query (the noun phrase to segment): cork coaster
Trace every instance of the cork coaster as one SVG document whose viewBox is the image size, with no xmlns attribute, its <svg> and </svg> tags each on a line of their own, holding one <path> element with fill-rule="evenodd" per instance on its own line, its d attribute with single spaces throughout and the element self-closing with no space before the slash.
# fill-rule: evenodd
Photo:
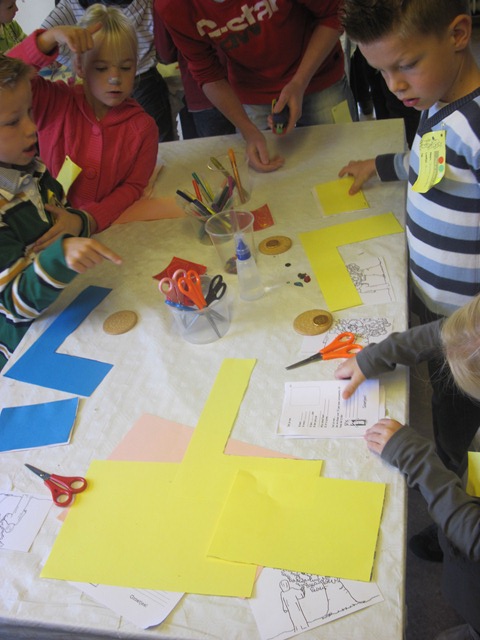
<svg viewBox="0 0 480 640">
<path fill-rule="evenodd" d="M 283 253 L 287 251 L 291 248 L 292 244 L 292 240 L 288 237 L 284 236 L 274 236 L 267 238 L 260 242 L 258 248 L 261 253 L 269 255 L 277 255 Z"/>
<path fill-rule="evenodd" d="M 106 319 L 103 324 L 103 330 L 107 333 L 113 335 L 117 335 L 125 333 L 132 329 L 137 322 L 138 318 L 136 312 L 125 310 L 114 313 L 107 318 Z"/>
<path fill-rule="evenodd" d="M 320 334 L 326 332 L 331 326 L 333 322 L 333 317 L 328 311 L 322 310 L 314 309 L 305 312 L 296 317 L 293 324 L 295 331 L 303 335 L 311 336 Z"/>
</svg>

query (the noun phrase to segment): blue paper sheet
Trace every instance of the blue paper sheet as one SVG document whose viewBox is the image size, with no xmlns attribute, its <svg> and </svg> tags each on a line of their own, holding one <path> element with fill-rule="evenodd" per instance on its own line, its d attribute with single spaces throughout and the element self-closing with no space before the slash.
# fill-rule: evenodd
<svg viewBox="0 0 480 640">
<path fill-rule="evenodd" d="M 4 375 L 17 380 L 82 396 L 90 396 L 110 370 L 113 365 L 74 356 L 55 353 L 64 341 L 82 322 L 97 305 L 107 296 L 111 289 L 94 286 L 90 286 L 80 293 L 77 297 L 58 317 L 50 326 Z"/>
<path fill-rule="evenodd" d="M 74 425 L 79 399 L 73 398 L 64 400 L 32 405 L 4 408 L 0 414 L 0 452 L 34 448 L 69 443 L 70 435 Z"/>
</svg>

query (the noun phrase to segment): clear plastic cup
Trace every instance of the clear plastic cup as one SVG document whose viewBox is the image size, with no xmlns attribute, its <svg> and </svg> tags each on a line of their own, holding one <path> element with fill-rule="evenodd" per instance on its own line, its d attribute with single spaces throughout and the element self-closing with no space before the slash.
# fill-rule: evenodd
<svg viewBox="0 0 480 640">
<path fill-rule="evenodd" d="M 207 220 L 205 228 L 215 248 L 221 264 L 221 268 L 227 273 L 236 273 L 236 256 L 235 237 L 240 233 L 250 249 L 253 255 L 255 255 L 255 249 L 253 235 L 254 216 L 251 212 L 232 209 L 218 213 Z"/>
</svg>

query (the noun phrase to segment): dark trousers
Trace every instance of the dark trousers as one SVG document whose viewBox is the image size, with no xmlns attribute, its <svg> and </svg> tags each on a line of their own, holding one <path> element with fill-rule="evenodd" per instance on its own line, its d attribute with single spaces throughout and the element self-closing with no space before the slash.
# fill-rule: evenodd
<svg viewBox="0 0 480 640">
<path fill-rule="evenodd" d="M 464 468 L 465 458 L 469 447 L 480 425 L 480 406 L 459 390 L 453 381 L 449 367 L 442 357 L 428 362 L 428 368 L 432 391 L 432 420 L 435 444 L 438 455 L 447 467 L 460 475 Z M 423 303 L 415 296 L 412 302 L 412 310 L 419 318 L 421 325 L 442 318 L 427 309 Z"/>
<path fill-rule="evenodd" d="M 174 140 L 172 116 L 167 83 L 154 66 L 152 68 L 136 77 L 135 86 L 133 97 L 156 122 L 159 133 L 159 142 L 170 141 Z"/>
</svg>

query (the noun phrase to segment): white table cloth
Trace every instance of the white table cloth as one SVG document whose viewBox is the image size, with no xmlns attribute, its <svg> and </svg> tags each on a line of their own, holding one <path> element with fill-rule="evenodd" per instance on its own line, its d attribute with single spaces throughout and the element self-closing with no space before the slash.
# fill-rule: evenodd
<svg viewBox="0 0 480 640">
<path fill-rule="evenodd" d="M 213 274 L 221 272 L 214 247 L 199 243 L 187 218 L 114 225 L 98 237 L 124 257 L 121 268 L 107 262 L 76 279 L 28 333 L 12 360 L 16 360 L 84 288 L 93 284 L 113 290 L 65 342 L 59 351 L 110 363 L 115 366 L 91 396 L 81 400 L 72 442 L 66 446 L 0 454 L 0 489 L 39 494 L 48 490 L 24 467 L 25 461 L 52 472 L 84 474 L 93 459 L 105 459 L 139 418 L 147 412 L 194 428 L 224 357 L 258 359 L 231 436 L 303 458 L 325 459 L 323 475 L 388 483 L 373 575 L 386 601 L 303 634 L 301 638 L 332 640 L 399 640 L 403 637 L 405 564 L 406 495 L 403 477 L 368 451 L 363 440 L 302 440 L 281 438 L 275 434 L 286 380 L 332 379 L 338 360 L 285 371 L 285 366 L 297 360 L 302 337 L 293 330 L 293 319 L 305 310 L 326 307 L 315 278 L 303 287 L 294 286 L 298 273 L 313 273 L 296 234 L 325 226 L 392 211 L 403 224 L 405 185 L 398 183 L 381 184 L 374 179 L 364 190 L 371 209 L 322 218 L 311 192 L 313 185 L 334 179 L 347 161 L 404 149 L 403 124 L 397 120 L 314 127 L 296 130 L 287 139 L 267 135 L 269 146 L 286 157 L 285 167 L 272 174 L 253 174 L 253 192 L 248 209 L 268 203 L 276 225 L 255 233 L 256 243 L 272 235 L 286 235 L 294 241 L 291 250 L 275 257 L 258 253 L 258 265 L 268 292 L 254 303 L 238 299 L 236 275 L 226 275 L 232 318 L 230 330 L 222 340 L 206 345 L 191 345 L 176 333 L 173 320 L 152 276 L 162 271 L 174 256 L 202 263 Z M 259 636 L 248 602 L 240 599 L 186 595 L 162 625 L 143 631 L 63 582 L 38 577 L 61 525 L 53 506 L 29 553 L 0 551 L 0 638 L 61 639 L 82 638 L 178 638 L 220 640 L 255 640 Z M 239 136 L 166 143 L 159 146 L 159 161 L 164 164 L 154 189 L 154 196 L 168 196 L 190 182 L 192 170 L 202 171 L 211 155 L 224 154 L 230 145 L 240 153 L 244 144 Z M 387 305 L 357 307 L 333 314 L 336 318 L 388 316 L 395 331 L 407 327 L 405 237 L 397 234 L 364 243 L 386 258 L 396 300 Z M 1 407 L 40 403 L 71 397 L 59 391 L 39 387 L 0 376 Z M 384 379 L 388 413 L 400 421 L 407 421 L 408 397 L 405 370 L 401 368 Z M 131 308 L 140 316 L 137 326 L 127 333 L 116 337 L 103 332 L 102 323 L 112 312 Z"/>
</svg>

